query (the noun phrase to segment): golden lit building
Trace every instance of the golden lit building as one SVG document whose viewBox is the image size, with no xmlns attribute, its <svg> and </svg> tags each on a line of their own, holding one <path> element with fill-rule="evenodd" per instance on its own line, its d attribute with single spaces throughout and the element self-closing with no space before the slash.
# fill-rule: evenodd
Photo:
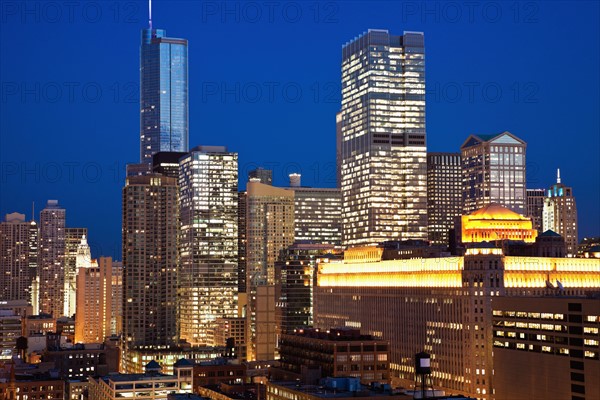
<svg viewBox="0 0 600 400">
<path fill-rule="evenodd" d="M 246 248 L 246 255 L 248 306 L 248 360 L 252 361 L 261 360 L 271 360 L 275 358 L 276 346 L 275 301 L 274 279 L 275 275 L 275 263 L 278 258 L 280 251 L 291 245 L 294 241 L 295 234 L 294 229 L 294 205 L 295 195 L 293 190 L 278 188 L 251 180 L 247 185 L 246 234 L 247 241 Z"/>
<path fill-rule="evenodd" d="M 535 387 L 536 398 L 555 398 L 554 393 L 565 393 L 578 397 L 583 390 L 592 399 L 600 391 L 597 376 L 600 366 L 598 336 L 600 305 L 600 259 L 506 256 L 501 248 L 489 243 L 475 243 L 461 256 L 383 260 L 383 252 L 377 248 L 355 249 L 345 261 L 319 264 L 315 297 L 315 328 L 326 329 L 339 326 L 359 328 L 364 333 L 390 342 L 390 368 L 392 384 L 411 388 L 415 382 L 414 355 L 422 350 L 431 354 L 432 380 L 433 386 L 454 393 L 485 399 L 514 399 L 515 388 L 510 383 L 514 368 L 523 369 L 509 351 L 530 351 L 548 367 L 557 359 L 564 367 L 552 374 L 561 378 L 547 381 L 545 370 L 531 367 L 519 381 Z M 542 315 L 561 314 L 564 320 L 552 322 L 552 336 L 561 337 L 562 345 L 555 340 L 552 345 L 541 343 L 551 332 L 542 331 Z M 575 378 L 586 383 L 572 381 L 570 369 L 566 367 L 565 350 L 570 352 L 570 360 L 584 365 Z M 504 316 L 500 311 L 525 313 L 523 321 L 511 320 L 501 328 L 499 324 Z M 521 339 L 509 341 L 509 347 L 496 345 L 499 330 Z M 576 313 L 567 311 L 569 303 L 584 303 L 583 308 Z"/>
<path fill-rule="evenodd" d="M 106 337 L 112 335 L 111 323 L 115 314 L 112 308 L 114 276 L 112 269 L 112 257 L 101 257 L 98 261 L 92 261 L 89 268 L 83 267 L 79 269 L 77 276 L 77 295 L 75 327 L 75 343 L 102 343 Z"/>
<path fill-rule="evenodd" d="M 496 203 L 491 203 L 486 206 L 469 214 L 461 216 L 461 231 L 462 243 L 476 243 L 485 241 L 508 240 L 514 240 L 523 241 L 527 243 L 534 243 L 538 232 L 534 229 L 532 220 Z"/>
</svg>

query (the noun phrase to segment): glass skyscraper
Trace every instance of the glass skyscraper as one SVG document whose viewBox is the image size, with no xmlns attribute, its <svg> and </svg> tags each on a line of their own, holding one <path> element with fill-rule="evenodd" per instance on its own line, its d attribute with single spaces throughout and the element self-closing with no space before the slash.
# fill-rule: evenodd
<svg viewBox="0 0 600 400">
<path fill-rule="evenodd" d="M 370 30 L 342 47 L 342 97 L 341 110 L 336 118 L 342 199 L 343 245 L 349 247 L 375 244 L 388 240 L 427 239 L 427 192 L 426 169 L 425 98 L 425 69 L 424 34 L 415 32 L 406 32 L 401 36 L 390 35 L 387 30 Z"/>
<path fill-rule="evenodd" d="M 188 152 L 189 125 L 188 112 L 188 63 L 187 40 L 166 37 L 166 30 L 149 28 L 141 31 L 140 60 L 140 163 L 147 164 L 152 164 L 152 155 L 160 151 L 175 152 Z"/>
</svg>

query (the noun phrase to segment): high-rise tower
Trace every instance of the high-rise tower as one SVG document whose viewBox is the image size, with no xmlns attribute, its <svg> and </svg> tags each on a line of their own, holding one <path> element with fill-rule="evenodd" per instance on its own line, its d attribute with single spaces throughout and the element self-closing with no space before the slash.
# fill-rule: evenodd
<svg viewBox="0 0 600 400">
<path fill-rule="evenodd" d="M 567 249 L 567 254 L 572 257 L 576 256 L 577 252 L 578 238 L 578 227 L 576 203 L 572 188 L 565 185 L 561 182 L 560 173 L 560 169 L 557 172 L 557 182 L 548 189 L 543 208 L 543 231 L 551 230 L 563 236 Z"/>
<path fill-rule="evenodd" d="M 33 291 L 37 273 L 38 243 L 38 229 L 35 221 L 25 221 L 25 215 L 17 213 L 7 214 L 5 221 L 0 223 L 0 301 L 17 300 L 25 300 L 33 304 L 38 302 L 33 297 Z"/>
<path fill-rule="evenodd" d="M 137 348 L 153 349 L 169 347 L 177 342 L 177 242 L 178 220 L 177 202 L 178 196 L 176 179 L 159 175 L 128 177 L 123 192 L 122 208 L 123 214 L 122 237 L 123 270 L 123 337 L 126 357 L 128 351 Z"/>
<path fill-rule="evenodd" d="M 66 210 L 59 206 L 57 200 L 48 200 L 47 206 L 40 212 L 40 266 L 39 270 L 40 284 L 40 312 L 50 314 L 55 318 L 62 316 L 64 312 L 64 300 L 66 235 L 65 228 Z"/>
<path fill-rule="evenodd" d="M 357 246 L 375 244 L 386 240 L 427 239 L 427 203 L 425 109 L 425 58 L 423 33 L 406 32 L 401 36 L 390 35 L 387 30 L 370 30 L 342 47 L 342 95 L 341 110 L 336 117 L 339 154 L 338 160 L 341 178 L 343 235 L 343 246 Z"/>
<path fill-rule="evenodd" d="M 198 146 L 180 160 L 179 188 L 180 210 L 180 232 L 179 243 L 181 263 L 179 273 L 180 328 L 180 336 L 192 344 L 212 345 L 213 339 L 209 333 L 214 330 L 217 318 L 237 317 L 238 269 L 238 171 L 237 153 L 228 152 L 226 148 L 221 146 Z"/>
<path fill-rule="evenodd" d="M 491 203 L 498 203 L 522 215 L 527 214 L 526 193 L 526 142 L 507 131 L 498 134 L 486 135 L 470 135 L 461 147 L 461 154 L 463 173 L 463 213 L 468 214 Z"/>
<path fill-rule="evenodd" d="M 149 27 L 141 31 L 140 62 L 140 164 L 152 164 L 152 154 L 160 151 L 175 152 L 187 152 L 189 132 L 188 107 L 188 44 L 186 39 L 170 38 L 166 36 L 166 30 L 152 28 L 151 7 L 150 14 Z"/>
</svg>

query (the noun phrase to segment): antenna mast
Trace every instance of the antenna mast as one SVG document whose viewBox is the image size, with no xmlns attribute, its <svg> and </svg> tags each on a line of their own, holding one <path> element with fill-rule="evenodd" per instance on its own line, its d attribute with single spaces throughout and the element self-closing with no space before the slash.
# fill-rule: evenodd
<svg viewBox="0 0 600 400">
<path fill-rule="evenodd" d="M 152 2 L 153 1 L 149 0 L 149 28 L 151 31 L 152 27 Z"/>
</svg>

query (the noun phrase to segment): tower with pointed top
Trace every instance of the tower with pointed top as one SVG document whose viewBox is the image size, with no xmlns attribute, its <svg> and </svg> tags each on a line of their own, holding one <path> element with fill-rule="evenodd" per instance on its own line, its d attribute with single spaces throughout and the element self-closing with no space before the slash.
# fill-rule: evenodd
<svg viewBox="0 0 600 400">
<path fill-rule="evenodd" d="M 175 152 L 188 152 L 189 127 L 188 114 L 188 43 L 186 39 L 166 37 L 166 30 L 153 28 L 152 24 L 151 1 L 149 1 L 149 27 L 141 31 L 140 62 L 140 164 L 152 164 L 152 155 L 160 151 Z"/>
<path fill-rule="evenodd" d="M 577 255 L 578 233 L 578 227 L 576 203 L 572 188 L 566 186 L 561 182 L 560 169 L 557 169 L 557 182 L 548 189 L 544 200 L 543 215 L 543 231 L 551 230 L 563 236 L 567 249 L 567 255 L 573 257 Z"/>
</svg>

